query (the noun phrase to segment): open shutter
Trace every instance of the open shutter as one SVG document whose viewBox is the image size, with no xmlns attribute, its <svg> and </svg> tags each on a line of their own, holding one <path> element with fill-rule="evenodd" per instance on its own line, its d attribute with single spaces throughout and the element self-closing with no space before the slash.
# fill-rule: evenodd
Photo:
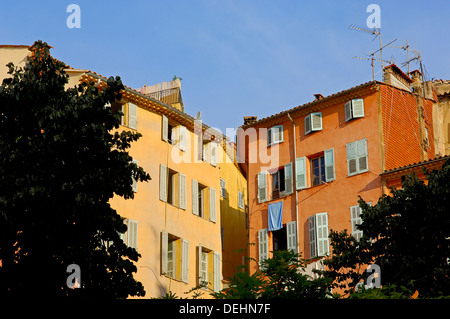
<svg viewBox="0 0 450 319">
<path fill-rule="evenodd" d="M 270 146 L 272 143 L 272 129 L 268 129 L 267 132 L 267 146 Z"/>
<path fill-rule="evenodd" d="M 368 163 L 367 144 L 367 139 L 364 139 L 357 141 L 356 148 L 358 160 L 358 172 L 363 172 L 368 170 Z"/>
<path fill-rule="evenodd" d="M 352 102 L 351 100 L 346 103 L 345 104 L 345 120 L 346 122 L 352 119 Z"/>
<path fill-rule="evenodd" d="M 296 180 L 296 188 L 297 190 L 306 188 L 307 186 L 307 182 L 306 161 L 306 157 L 302 157 L 300 158 L 296 158 L 295 168 Z"/>
<path fill-rule="evenodd" d="M 168 142 L 168 118 L 164 115 L 162 115 L 162 140 Z"/>
<path fill-rule="evenodd" d="M 277 126 L 272 129 L 273 133 L 273 143 L 278 143 L 283 142 L 284 138 L 283 133 L 283 126 L 281 125 L 282 126 Z"/>
<path fill-rule="evenodd" d="M 346 146 L 347 150 L 347 155 L 348 175 L 350 176 L 355 174 L 358 172 L 357 163 L 357 158 L 356 160 L 357 154 L 356 143 L 354 142 L 350 143 L 349 142 Z"/>
<path fill-rule="evenodd" d="M 310 133 L 312 131 L 311 128 L 311 114 L 310 114 L 306 116 L 304 120 L 305 128 L 305 135 Z"/>
<path fill-rule="evenodd" d="M 214 188 L 210 187 L 209 190 L 209 205 L 210 203 L 209 209 L 209 213 L 210 221 L 215 222 L 216 222 L 216 191 Z"/>
<path fill-rule="evenodd" d="M 316 112 L 318 113 L 311 113 L 311 130 L 314 131 L 318 131 L 322 130 L 322 113 L 320 112 Z"/>
<path fill-rule="evenodd" d="M 204 280 L 203 281 L 202 274 L 202 266 L 203 262 L 202 253 L 203 250 L 201 245 L 199 245 L 197 249 L 198 257 L 198 285 L 202 285 Z"/>
<path fill-rule="evenodd" d="M 137 180 L 133 177 L 132 178 L 132 188 L 133 192 L 137 192 L 138 188 L 138 184 Z M 138 165 L 138 161 L 134 159 L 131 161 L 136 164 L 137 165 Z"/>
<path fill-rule="evenodd" d="M 289 195 L 289 194 L 293 193 L 293 178 L 292 167 L 292 163 L 289 163 L 284 166 L 285 182 L 285 195 Z"/>
<path fill-rule="evenodd" d="M 261 262 L 266 259 L 268 258 L 268 233 L 267 229 L 262 229 L 258 231 L 259 254 L 259 264 L 261 268 Z"/>
<path fill-rule="evenodd" d="M 359 118 L 364 117 L 364 103 L 363 99 L 356 99 L 352 100 L 352 117 L 355 118 Z"/>
<path fill-rule="evenodd" d="M 186 239 L 182 239 L 182 245 L 181 274 L 181 280 L 186 283 L 188 283 L 189 265 L 189 243 Z"/>
<path fill-rule="evenodd" d="M 325 211 L 325 213 L 319 213 L 315 215 L 316 217 L 316 231 L 317 251 L 317 256 L 324 256 L 328 254 L 329 252 L 328 226 L 328 215 Z"/>
<path fill-rule="evenodd" d="M 351 218 L 352 234 L 358 242 L 362 236 L 362 231 L 359 229 L 358 229 L 357 225 L 360 225 L 362 221 L 361 216 L 361 209 L 359 205 L 354 206 L 350 207 L 351 213 Z"/>
<path fill-rule="evenodd" d="M 217 143 L 211 142 L 210 148 L 211 154 L 210 152 L 211 158 L 210 164 L 214 165 L 212 166 L 217 166 Z"/>
<path fill-rule="evenodd" d="M 163 274 L 167 274 L 168 270 L 168 234 L 166 231 L 162 231 L 161 234 L 161 273 Z"/>
<path fill-rule="evenodd" d="M 214 292 L 219 292 L 221 287 L 221 283 L 220 258 L 220 254 L 214 250 L 213 255 L 213 288 Z"/>
<path fill-rule="evenodd" d="M 325 172 L 325 178 L 326 182 L 331 182 L 329 181 L 335 180 L 335 172 L 334 153 L 334 149 L 332 148 L 324 151 Z"/>
<path fill-rule="evenodd" d="M 258 173 L 257 177 L 258 179 L 258 199 L 259 203 L 261 203 L 267 201 L 267 171 L 263 171 L 263 172 Z"/>
<path fill-rule="evenodd" d="M 199 201 L 198 187 L 198 183 L 196 180 L 192 180 L 192 210 L 193 214 L 198 215 L 199 215 L 199 209 L 198 205 Z"/>
<path fill-rule="evenodd" d="M 316 242 L 316 220 L 315 215 L 308 217 L 308 221 L 309 239 L 309 244 L 310 258 L 316 257 L 317 255 Z"/>
<path fill-rule="evenodd" d="M 295 253 L 297 253 L 297 238 L 296 234 L 297 230 L 296 221 L 294 221 L 286 224 L 287 232 L 287 249 L 292 251 Z"/>
<path fill-rule="evenodd" d="M 133 103 L 129 102 L 128 105 L 128 113 L 129 117 L 128 124 L 129 128 L 136 130 L 137 130 L 137 105 Z"/>
<path fill-rule="evenodd" d="M 187 193 L 186 188 L 186 177 L 184 174 L 180 173 L 179 174 L 179 208 L 186 210 L 186 194 Z"/>
<path fill-rule="evenodd" d="M 133 248 L 137 250 L 138 246 L 138 223 L 136 220 L 128 219 L 127 222 L 127 246 Z"/>
<path fill-rule="evenodd" d="M 160 164 L 160 200 L 167 202 L 167 167 L 162 164 Z"/>
<path fill-rule="evenodd" d="M 179 141 L 179 147 L 182 151 L 186 151 L 186 136 L 187 132 L 186 127 L 182 126 L 180 126 L 178 131 L 179 137 L 178 135 Z"/>
</svg>

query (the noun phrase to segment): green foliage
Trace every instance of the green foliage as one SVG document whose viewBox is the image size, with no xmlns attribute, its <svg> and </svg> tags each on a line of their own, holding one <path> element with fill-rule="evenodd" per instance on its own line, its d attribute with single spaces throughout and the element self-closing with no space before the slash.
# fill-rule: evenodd
<svg viewBox="0 0 450 319">
<path fill-rule="evenodd" d="M 357 290 L 349 296 L 349 299 L 412 299 L 414 295 L 412 291 L 402 286 L 398 287 L 395 283 L 390 285 L 387 285 L 380 288 L 366 289 L 364 288 Z"/>
<path fill-rule="evenodd" d="M 402 189 L 391 190 L 392 196 L 383 195 L 374 207 L 367 205 L 361 198 L 359 202 L 362 209 L 362 224 L 357 227 L 363 231 L 363 235 L 359 242 L 345 231 L 340 232 L 330 231 L 330 241 L 333 248 L 333 256 L 325 262 L 329 269 L 327 275 L 338 283 L 342 287 L 348 284 L 347 293 L 353 292 L 356 284 L 368 274 L 361 272 L 360 265 L 374 263 L 381 267 L 382 286 L 399 287 L 415 291 L 417 289 L 422 297 L 436 297 L 450 294 L 450 268 L 447 261 L 450 256 L 450 214 L 448 214 L 448 205 L 450 197 L 450 162 L 448 159 L 439 171 L 435 170 L 431 172 L 424 170 L 428 183 L 421 182 L 415 174 L 409 175 L 402 178 Z"/>
<path fill-rule="evenodd" d="M 212 295 L 219 299 L 303 299 L 321 299 L 330 297 L 329 289 L 331 288 L 330 280 L 320 275 L 317 279 L 311 278 L 303 272 L 306 266 L 306 260 L 302 259 L 300 255 L 294 253 L 289 251 L 274 251 L 272 258 L 263 261 L 259 270 L 250 275 L 245 267 L 240 268 L 233 276 L 230 280 L 229 288 Z M 316 271 L 321 275 L 320 271 Z"/>
<path fill-rule="evenodd" d="M 136 250 L 126 246 L 120 238 L 120 233 L 127 231 L 122 219 L 110 205 L 109 200 L 115 195 L 133 199 L 132 180 L 147 181 L 151 177 L 133 162 L 127 150 L 141 134 L 129 132 L 118 132 L 121 113 L 104 105 L 121 99 L 120 91 L 124 88 L 119 78 L 109 78 L 105 89 L 99 90 L 93 82 L 66 89 L 68 77 L 64 70 L 66 66 L 52 58 L 47 44 L 38 40 L 31 48 L 32 54 L 24 68 L 15 67 L 12 63 L 8 64 L 10 77 L 4 80 L 0 88 L 0 256 L 2 262 L 0 269 L 0 294 L 15 296 L 27 294 L 38 296 L 65 296 L 125 298 L 130 295 L 145 295 L 142 284 L 132 278 L 136 268 L 135 263 L 140 256 Z M 67 274 L 66 267 L 73 263 L 80 265 L 82 289 L 69 289 L 66 285 Z"/>
</svg>

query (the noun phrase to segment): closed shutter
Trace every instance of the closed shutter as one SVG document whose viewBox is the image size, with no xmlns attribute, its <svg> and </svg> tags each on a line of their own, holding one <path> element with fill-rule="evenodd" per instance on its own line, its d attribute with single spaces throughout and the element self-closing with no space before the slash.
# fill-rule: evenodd
<svg viewBox="0 0 450 319">
<path fill-rule="evenodd" d="M 198 207 L 199 202 L 198 183 L 196 180 L 192 180 L 192 210 L 193 214 L 198 215 L 199 215 L 199 205 Z"/>
<path fill-rule="evenodd" d="M 128 113 L 129 117 L 128 124 L 129 128 L 136 130 L 137 130 L 137 105 L 133 103 L 129 102 L 131 103 L 128 103 Z"/>
<path fill-rule="evenodd" d="M 266 259 L 268 258 L 268 233 L 267 229 L 262 229 L 258 231 L 258 235 L 259 253 L 259 264 L 261 268 L 261 262 Z"/>
<path fill-rule="evenodd" d="M 214 250 L 213 255 L 213 288 L 214 292 L 219 292 L 221 288 L 221 278 L 220 263 L 221 265 L 220 258 L 220 254 Z"/>
<path fill-rule="evenodd" d="M 357 154 L 356 143 L 354 142 L 346 145 L 347 151 L 347 155 L 348 175 L 350 176 L 355 174 L 358 172 L 357 163 Z"/>
<path fill-rule="evenodd" d="M 316 242 L 316 220 L 315 215 L 308 217 L 308 221 L 309 239 L 309 244 L 310 258 L 316 257 L 317 255 Z"/>
<path fill-rule="evenodd" d="M 258 181 L 258 199 L 259 203 L 261 203 L 267 201 L 267 172 L 265 171 L 258 173 L 257 177 Z"/>
<path fill-rule="evenodd" d="M 357 140 L 356 150 L 357 148 L 358 166 L 358 172 L 363 172 L 368 170 L 368 163 L 367 144 L 367 139 L 363 139 L 358 141 Z"/>
<path fill-rule="evenodd" d="M 217 166 L 217 143 L 212 142 L 210 143 L 211 159 L 210 164 L 214 166 Z"/>
<path fill-rule="evenodd" d="M 322 130 L 322 113 L 320 112 L 316 112 L 318 113 L 311 113 L 311 130 L 314 131 L 318 131 Z"/>
<path fill-rule="evenodd" d="M 179 126 L 178 135 L 179 133 L 178 140 L 179 144 L 179 148 L 183 151 L 186 151 L 186 136 L 187 132 L 186 127 L 182 126 Z"/>
<path fill-rule="evenodd" d="M 186 177 L 184 174 L 180 173 L 179 174 L 179 208 L 186 210 L 186 197 L 187 193 L 186 188 Z"/>
<path fill-rule="evenodd" d="M 345 120 L 346 122 L 352 119 L 352 104 L 351 100 L 346 103 L 345 104 Z"/>
<path fill-rule="evenodd" d="M 297 230 L 296 221 L 294 221 L 286 224 L 287 232 L 287 249 L 293 251 L 291 252 L 297 253 L 297 238 L 296 234 Z"/>
<path fill-rule="evenodd" d="M 209 211 L 209 215 L 210 221 L 215 222 L 216 222 L 216 191 L 214 188 L 210 187 L 209 190 L 209 204 L 210 202 Z"/>
<path fill-rule="evenodd" d="M 160 200 L 167 202 L 167 167 L 162 164 L 160 164 Z"/>
<path fill-rule="evenodd" d="M 285 195 L 289 195 L 289 194 L 293 193 L 293 178 L 292 167 L 292 163 L 289 163 L 284 166 L 285 182 Z"/>
<path fill-rule="evenodd" d="M 364 117 L 364 103 L 363 99 L 356 99 L 352 100 L 352 114 L 353 118 L 359 118 Z"/>
<path fill-rule="evenodd" d="M 311 114 L 310 114 L 306 116 L 304 120 L 305 126 L 305 135 L 310 133 L 312 131 L 311 128 Z"/>
<path fill-rule="evenodd" d="M 324 256 L 328 254 L 329 250 L 328 227 L 328 214 L 326 213 L 319 213 L 317 214 L 316 215 L 316 232 L 317 252 L 317 256 Z"/>
<path fill-rule="evenodd" d="M 168 270 L 168 234 L 166 231 L 162 231 L 161 234 L 161 273 L 163 274 L 167 274 Z"/>
<path fill-rule="evenodd" d="M 335 180 L 335 172 L 334 153 L 334 149 L 332 148 L 324 151 L 325 172 L 325 178 L 326 182 L 331 182 L 329 181 Z"/>
<path fill-rule="evenodd" d="M 306 161 L 306 157 L 302 157 L 300 158 L 296 158 L 295 168 L 296 180 L 296 188 L 297 190 L 306 188 L 307 186 L 307 182 Z"/>
<path fill-rule="evenodd" d="M 182 239 L 182 245 L 181 274 L 181 280 L 186 283 L 188 283 L 189 265 L 189 243 L 186 239 Z"/>
<path fill-rule="evenodd" d="M 168 142 L 168 118 L 164 115 L 162 115 L 162 140 Z"/>
</svg>

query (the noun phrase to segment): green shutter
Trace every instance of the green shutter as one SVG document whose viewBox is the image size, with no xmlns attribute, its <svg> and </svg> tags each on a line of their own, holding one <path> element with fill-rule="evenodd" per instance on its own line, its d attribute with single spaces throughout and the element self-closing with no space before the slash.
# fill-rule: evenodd
<svg viewBox="0 0 450 319">
<path fill-rule="evenodd" d="M 293 193 L 293 178 L 292 167 L 292 163 L 289 163 L 284 166 L 285 182 L 285 195 L 288 195 Z"/>
<path fill-rule="evenodd" d="M 325 172 L 325 176 L 326 182 L 331 182 L 329 181 L 335 180 L 335 170 L 334 153 L 334 149 L 332 148 L 324 151 Z"/>
<path fill-rule="evenodd" d="M 300 158 L 296 158 L 295 166 L 296 182 L 296 188 L 297 190 L 306 188 L 307 186 L 307 182 L 306 161 L 306 157 L 302 157 Z"/>
</svg>

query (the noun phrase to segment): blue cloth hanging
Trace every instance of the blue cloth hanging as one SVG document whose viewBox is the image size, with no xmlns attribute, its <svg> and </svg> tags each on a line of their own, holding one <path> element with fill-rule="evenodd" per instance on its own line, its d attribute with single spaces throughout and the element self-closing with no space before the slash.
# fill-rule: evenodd
<svg viewBox="0 0 450 319">
<path fill-rule="evenodd" d="M 282 228 L 282 218 L 283 202 L 281 201 L 279 202 L 273 203 L 268 205 L 268 225 L 269 223 L 268 229 L 269 231 L 273 231 L 278 230 Z"/>
</svg>

